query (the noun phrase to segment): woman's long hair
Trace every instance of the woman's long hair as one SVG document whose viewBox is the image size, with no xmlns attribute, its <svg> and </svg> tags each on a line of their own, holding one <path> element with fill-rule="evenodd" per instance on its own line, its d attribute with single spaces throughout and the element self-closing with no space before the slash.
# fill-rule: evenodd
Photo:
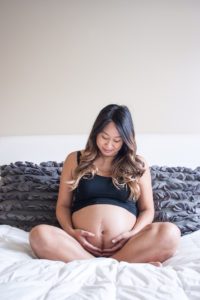
<svg viewBox="0 0 200 300">
<path fill-rule="evenodd" d="M 130 190 L 130 196 L 136 200 L 139 198 L 140 192 L 138 180 L 144 172 L 144 164 L 139 158 L 136 154 L 137 148 L 135 139 L 135 135 L 133 123 L 130 111 L 126 106 L 122 106 L 114 104 L 110 104 L 102 109 L 96 119 L 93 126 L 84 150 L 81 156 L 80 163 L 76 168 L 74 172 L 74 180 L 70 183 L 73 190 L 78 186 L 79 182 L 82 177 L 89 177 L 93 176 L 97 173 L 97 169 L 94 164 L 95 159 L 99 156 L 100 152 L 97 146 L 96 142 L 97 136 L 110 122 L 114 122 L 115 125 L 122 139 L 123 143 L 121 148 L 114 159 L 113 159 L 111 172 L 113 184 L 118 188 L 128 186 Z"/>
</svg>

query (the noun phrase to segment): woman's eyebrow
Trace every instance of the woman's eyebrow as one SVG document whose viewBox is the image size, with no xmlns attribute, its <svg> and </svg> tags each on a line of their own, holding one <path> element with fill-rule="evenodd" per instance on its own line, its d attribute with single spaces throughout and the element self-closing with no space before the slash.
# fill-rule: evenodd
<svg viewBox="0 0 200 300">
<path fill-rule="evenodd" d="M 103 130 L 102 133 L 107 134 L 105 135 L 110 136 L 108 133 Z M 119 136 L 115 136 L 114 138 L 121 138 L 120 134 Z"/>
</svg>

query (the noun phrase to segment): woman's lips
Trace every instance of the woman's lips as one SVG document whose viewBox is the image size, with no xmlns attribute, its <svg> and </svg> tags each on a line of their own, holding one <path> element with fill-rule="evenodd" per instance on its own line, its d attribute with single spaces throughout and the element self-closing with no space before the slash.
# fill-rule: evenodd
<svg viewBox="0 0 200 300">
<path fill-rule="evenodd" d="M 114 150 L 109 150 L 103 149 L 103 152 L 108 153 L 112 153 L 113 151 Z"/>
</svg>

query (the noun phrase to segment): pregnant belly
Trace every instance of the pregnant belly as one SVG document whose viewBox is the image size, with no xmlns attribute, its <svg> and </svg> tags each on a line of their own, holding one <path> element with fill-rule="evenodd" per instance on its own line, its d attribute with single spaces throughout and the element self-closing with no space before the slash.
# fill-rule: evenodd
<svg viewBox="0 0 200 300">
<path fill-rule="evenodd" d="M 99 204 L 94 204 L 96 205 L 91 205 L 83 208 L 73 213 L 72 217 L 72 221 L 74 228 L 83 230 L 91 232 L 96 235 L 87 239 L 92 244 L 102 249 L 109 248 L 113 246 L 112 239 L 116 237 L 120 234 L 124 232 L 130 231 L 133 227 L 136 221 L 136 217 L 131 213 L 127 210 L 119 206 Z"/>
</svg>

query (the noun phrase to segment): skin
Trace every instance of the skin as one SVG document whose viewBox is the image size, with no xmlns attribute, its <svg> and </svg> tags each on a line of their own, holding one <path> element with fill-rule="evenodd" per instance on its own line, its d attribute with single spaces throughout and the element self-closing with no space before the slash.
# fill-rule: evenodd
<svg viewBox="0 0 200 300">
<path fill-rule="evenodd" d="M 72 180 L 74 171 L 77 165 L 77 152 L 72 152 L 65 160 L 61 177 L 59 192 L 56 211 L 57 217 L 63 229 L 56 228 L 48 225 L 41 225 L 34 227 L 30 233 L 30 243 L 34 252 L 38 257 L 64 261 L 67 262 L 77 259 L 86 259 L 100 256 L 116 258 L 118 261 L 137 262 L 150 262 L 156 265 L 173 255 L 176 250 L 180 237 L 180 231 L 174 224 L 168 223 L 152 223 L 154 214 L 154 210 L 151 181 L 150 171 L 146 161 L 141 157 L 145 164 L 145 171 L 139 181 L 141 193 L 138 201 L 138 205 L 140 213 L 137 219 L 134 215 L 125 209 L 117 206 L 100 204 L 85 207 L 77 211 L 71 216 L 70 210 L 72 199 L 72 193 L 66 183 L 67 180 Z M 122 146 L 123 142 L 117 129 L 114 123 L 110 122 L 97 136 L 96 143 L 100 151 L 100 155 L 94 162 L 99 171 L 98 172 L 99 176 L 111 176 L 111 167 L 112 161 Z"/>
<path fill-rule="evenodd" d="M 138 203 L 141 213 L 138 222 L 136 224 L 136 217 L 126 210 L 117 206 L 105 205 L 94 205 L 83 208 L 72 215 L 72 222 L 75 228 L 84 229 L 85 240 L 81 239 L 79 240 L 90 253 L 99 256 L 111 256 L 125 244 L 130 238 L 147 224 L 152 223 L 154 211 L 153 206 L 153 200 L 150 174 L 148 168 L 140 181 L 141 195 Z M 96 142 L 101 154 L 95 162 L 95 164 L 100 171 L 100 174 L 106 176 L 111 176 L 110 170 L 112 161 L 122 147 L 123 143 L 115 124 L 111 121 L 97 137 Z M 96 246 L 95 251 L 92 246 Z M 141 189 L 145 184 L 145 188 Z M 86 217 L 90 215 L 90 219 Z M 115 220 L 118 220 L 117 224 Z"/>
<path fill-rule="evenodd" d="M 90 234 L 83 243 L 88 243 L 84 246 L 91 254 L 98 256 L 110 256 L 124 244 L 125 240 L 118 239 L 120 234 L 131 231 L 136 221 L 136 217 L 127 210 L 117 206 L 100 204 L 102 205 L 95 205 L 84 207 L 83 209 L 79 210 L 72 215 L 72 223 L 75 228 L 84 230 L 84 234 Z M 121 148 L 123 144 L 123 142 L 114 124 L 115 123 L 109 123 L 97 137 L 96 142 L 101 154 L 96 160 L 95 164 L 99 171 L 98 174 L 104 176 L 111 176 L 110 169 L 111 171 L 111 164 L 113 159 Z M 94 245 L 96 248 L 94 252 L 93 248 Z"/>
</svg>

